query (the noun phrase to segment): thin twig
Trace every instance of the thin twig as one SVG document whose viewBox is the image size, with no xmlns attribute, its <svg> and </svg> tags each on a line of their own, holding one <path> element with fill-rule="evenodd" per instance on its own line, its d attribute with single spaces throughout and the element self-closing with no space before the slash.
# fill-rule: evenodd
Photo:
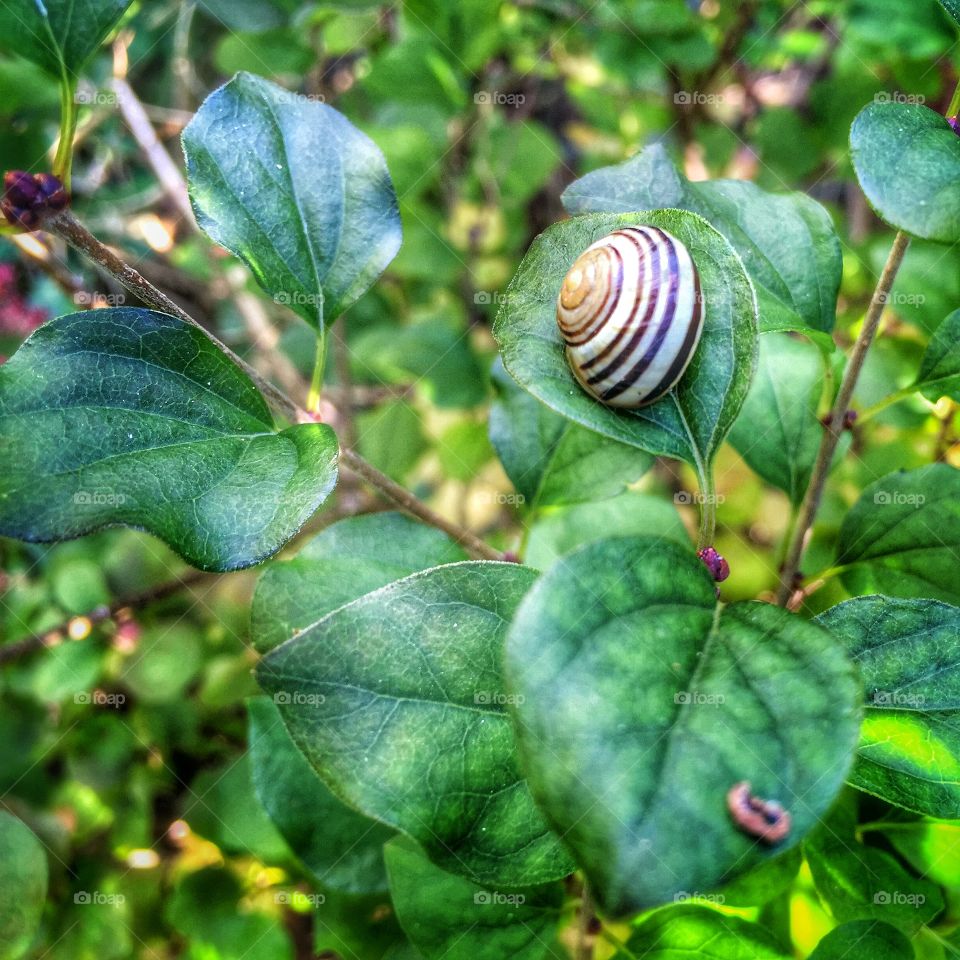
<svg viewBox="0 0 960 960">
<path fill-rule="evenodd" d="M 91 624 L 97 624 L 116 616 L 118 612 L 126 608 L 138 608 L 171 596 L 180 590 L 215 575 L 193 570 L 176 579 L 114 601 L 110 606 L 102 605 L 84 615 Z M 67 632 L 72 622 L 78 618 L 74 617 L 58 625 L 8 645 L 0 646 L 0 664 L 8 663 L 49 646 L 52 640 Z"/>
<path fill-rule="evenodd" d="M 585 878 L 582 888 L 582 898 L 578 918 L 575 960 L 592 960 L 594 949 L 594 939 L 592 927 L 596 920 L 596 916 L 592 897 L 588 883 Z"/>
<path fill-rule="evenodd" d="M 801 559 L 821 501 L 827 477 L 836 448 L 843 431 L 846 415 L 869 348 L 876 334 L 892 287 L 911 239 L 901 230 L 897 235 L 874 293 L 863 325 L 850 357 L 827 425 L 822 438 L 817 457 L 786 555 L 776 596 L 777 605 L 786 606 L 793 593 Z"/>
</svg>

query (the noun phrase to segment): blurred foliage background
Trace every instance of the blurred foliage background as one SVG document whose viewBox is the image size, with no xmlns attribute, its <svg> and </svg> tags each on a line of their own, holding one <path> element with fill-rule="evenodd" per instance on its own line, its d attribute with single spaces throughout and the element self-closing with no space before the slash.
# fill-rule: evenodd
<svg viewBox="0 0 960 960">
<path fill-rule="evenodd" d="M 179 133 L 205 94 L 241 69 L 333 104 L 374 139 L 387 157 L 400 200 L 405 243 L 384 279 L 346 315 L 326 378 L 355 411 L 348 429 L 363 456 L 446 514 L 539 567 L 581 542 L 615 532 L 682 532 L 697 520 L 682 491 L 696 488 L 685 467 L 661 461 L 634 484 L 614 483 L 599 499 L 576 503 L 524 503 L 496 458 L 488 433 L 490 401 L 510 395 L 489 329 L 508 282 L 533 236 L 562 215 L 559 194 L 576 177 L 661 142 L 691 179 L 749 178 L 768 190 L 805 190 L 830 210 L 843 245 L 844 273 L 836 338 L 845 346 L 855 334 L 892 235 L 872 214 L 852 175 L 846 141 L 853 116 L 873 98 L 912 98 L 942 111 L 956 83 L 959 58 L 954 31 L 935 0 L 599 0 L 414 0 L 386 7 L 359 0 L 316 4 L 287 0 L 136 3 L 81 85 L 74 204 L 88 225 L 258 367 L 278 379 L 311 372 L 314 336 L 286 306 L 267 301 L 237 263 L 203 239 L 157 179 L 122 107 L 130 89 L 162 143 L 180 164 Z M 198 960 L 286 960 L 328 950 L 346 958 L 383 956 L 399 936 L 386 898 L 318 897 L 253 794 L 248 757 L 245 698 L 255 693 L 247 620 L 255 572 L 191 578 L 187 588 L 134 608 L 115 604 L 188 572 L 156 539 L 130 531 L 108 531 L 52 548 L 0 542 L 0 635 L 7 646 L 44 632 L 48 649 L 4 663 L 0 672 L 0 805 L 30 824 L 49 849 L 50 895 L 34 957 L 68 960 L 189 956 Z M 931 331 L 960 301 L 960 250 L 917 241 L 912 245 L 854 402 L 866 407 L 911 380 Z M 832 535 L 858 491 L 884 473 L 941 458 L 960 466 L 952 432 L 954 409 L 911 401 L 889 408 L 852 433 L 856 457 L 845 458 L 824 506 L 807 572 L 830 566 Z M 10 355 L 36 325 L 61 313 L 122 302 L 122 291 L 81 264 L 27 240 L 0 242 L 0 355 Z M 719 548 L 734 569 L 724 597 L 755 597 L 772 588 L 790 501 L 763 482 L 728 444 L 718 458 Z M 59 116 L 56 89 L 37 69 L 11 55 L 0 56 L 0 166 L 44 170 Z M 345 514 L 385 506 L 347 481 L 307 533 Z M 797 902 L 810 943 L 830 924 L 812 894 L 799 892 Z M 833 580 L 808 601 L 813 613 L 844 597 Z"/>
</svg>

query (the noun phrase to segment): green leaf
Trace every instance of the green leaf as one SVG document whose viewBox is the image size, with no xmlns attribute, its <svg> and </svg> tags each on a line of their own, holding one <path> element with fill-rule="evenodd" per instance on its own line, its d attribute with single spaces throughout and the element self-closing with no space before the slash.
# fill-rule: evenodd
<svg viewBox="0 0 960 960">
<path fill-rule="evenodd" d="M 507 473 L 528 509 L 603 500 L 621 494 L 628 484 L 640 478 L 653 464 L 653 458 L 629 445 L 610 440 L 554 413 L 516 385 L 497 360 L 491 376 L 497 396 L 489 415 L 490 438 Z"/>
<path fill-rule="evenodd" d="M 366 291 L 394 257 L 401 243 L 401 228 L 395 193 L 382 155 L 376 145 L 333 108 L 244 72 L 209 95 L 182 134 L 191 198 L 198 223 L 210 237 L 246 262 L 265 291 L 319 329 L 334 320 Z"/>
<path fill-rule="evenodd" d="M 336 483 L 338 447 L 333 431 L 324 424 L 304 424 L 277 431 L 264 401 L 251 380 L 197 329 L 173 317 L 143 309 L 115 308 L 73 314 L 55 319 L 35 332 L 0 370 L 0 534 L 36 543 L 69 539 L 115 524 L 141 527 L 161 538 L 194 566 L 210 570 L 231 570 L 251 565 L 278 551 L 326 499 Z"/>
<path fill-rule="evenodd" d="M 259 800 L 290 847 L 323 888 L 353 894 L 366 894 L 384 891 L 387 886 L 382 847 L 394 834 L 389 829 L 353 811 L 332 794 L 294 744 L 284 726 L 278 707 L 266 697 L 257 697 L 249 701 L 249 745 L 254 787 Z"/>
<path fill-rule="evenodd" d="M 827 631 L 770 605 L 757 603 L 716 604 L 715 584 L 692 550 L 658 538 L 614 538 L 590 544 L 560 560 L 533 586 L 514 618 L 507 639 L 506 671 L 517 724 L 522 765 L 536 799 L 587 875 L 603 908 L 618 916 L 664 902 L 683 892 L 708 891 L 796 845 L 830 806 L 847 772 L 857 740 L 860 692 L 851 664 Z M 740 781 L 750 781 L 754 795 L 781 802 L 793 818 L 789 837 L 771 848 L 739 830 L 727 810 L 726 793 Z"/>
<path fill-rule="evenodd" d="M 851 781 L 855 786 L 901 807 L 939 817 L 960 818 L 960 677 L 960 654 L 955 641 L 960 632 L 960 608 L 932 600 L 904 600 L 870 595 L 843 602 L 821 614 L 816 621 L 831 631 L 843 644 L 860 669 L 864 685 L 867 709 L 861 732 L 861 741 Z"/>
<path fill-rule="evenodd" d="M 702 478 L 740 410 L 753 374 L 757 349 L 755 299 L 750 282 L 736 253 L 716 231 L 694 214 L 674 209 L 643 214 L 584 216 L 554 224 L 534 241 L 509 287 L 494 327 L 507 371 L 525 389 L 561 415 L 597 433 L 648 452 L 682 459 L 696 466 Z M 557 293 L 572 262 L 592 242 L 621 227 L 641 223 L 662 227 L 686 245 L 698 268 L 706 304 L 705 323 L 698 348 L 680 384 L 657 402 L 638 410 L 618 411 L 597 401 L 580 388 L 567 363 L 555 318 Z"/>
<path fill-rule="evenodd" d="M 672 906 L 655 911 L 638 925 L 627 942 L 626 949 L 615 954 L 614 960 L 677 960 L 688 957 L 704 958 L 704 960 L 784 960 L 785 956 L 770 933 L 757 924 L 701 906 Z"/>
<path fill-rule="evenodd" d="M 950 16 L 960 25 L 960 0 L 940 0 L 940 3 Z"/>
<path fill-rule="evenodd" d="M 916 470 L 893 473 L 868 486 L 845 517 L 839 534 L 837 564 L 845 568 L 842 575 L 845 586 L 853 594 L 881 593 L 906 597 L 929 597 L 950 601 L 960 600 L 960 590 L 955 569 L 957 551 L 960 547 L 960 472 L 946 464 L 933 464 Z"/>
<path fill-rule="evenodd" d="M 944 902 L 939 888 L 929 881 L 912 876 L 892 855 L 883 850 L 858 843 L 855 834 L 855 806 L 844 798 L 805 843 L 803 848 L 817 891 L 839 923 L 867 919 L 886 921 L 912 934 L 943 910 Z"/>
<path fill-rule="evenodd" d="M 783 854 L 762 863 L 748 872 L 740 875 L 731 882 L 723 885 L 719 891 L 720 903 L 725 906 L 750 906 L 766 904 L 787 892 L 794 883 L 802 863 L 802 855 L 799 845 Z"/>
<path fill-rule="evenodd" d="M 564 206 L 572 213 L 619 213 L 677 207 L 699 215 L 724 236 L 736 250 L 756 288 L 761 331 L 811 329 L 827 333 L 833 329 L 842 269 L 841 247 L 826 209 L 803 193 L 771 194 L 744 180 L 690 181 L 675 167 L 662 145 L 654 145 L 622 164 L 593 171 L 570 185 L 563 194 Z"/>
<path fill-rule="evenodd" d="M 785 492 L 794 504 L 799 504 L 805 494 L 824 429 L 817 414 L 823 388 L 823 361 L 819 350 L 811 344 L 786 335 L 768 335 L 760 338 L 760 358 L 758 370 L 739 417 L 730 433 L 730 441 L 751 468 L 764 480 Z"/>
<path fill-rule="evenodd" d="M 914 960 L 914 949 L 907 937 L 894 926 L 880 921 L 863 920 L 846 923 L 834 929 L 821 939 L 809 960 L 850 960 L 855 957 L 868 957 L 872 960 Z"/>
<path fill-rule="evenodd" d="M 917 237 L 948 243 L 960 241 L 960 139 L 943 116 L 923 105 L 899 103 L 872 103 L 859 114 L 851 128 L 851 148 L 853 164 L 860 183 L 871 205 L 886 222 Z"/>
<path fill-rule="evenodd" d="M 23 0 L 0 4 L 0 45 L 9 52 L 25 57 L 59 78 L 64 75 L 71 84 L 75 84 L 79 73 L 129 7 L 132 0 Z"/>
<path fill-rule="evenodd" d="M 430 862 L 410 840 L 399 838 L 387 844 L 384 850 L 390 881 L 391 897 L 401 925 L 413 944 L 425 960 L 502 960 L 507 957 L 519 960 L 542 960 L 555 938 L 563 899 L 563 888 L 559 883 L 511 892 L 484 889 L 468 880 L 443 871 Z"/>
<path fill-rule="evenodd" d="M 960 309 L 948 315 L 935 331 L 923 356 L 916 383 L 917 387 L 929 401 L 935 402 L 942 396 L 947 396 L 954 400 L 960 400 Z"/>
<path fill-rule="evenodd" d="M 941 886 L 960 887 L 960 823 L 934 820 L 916 820 L 908 822 L 891 821 L 884 830 L 884 834 L 900 855 L 920 874 Z"/>
<path fill-rule="evenodd" d="M 260 578 L 253 598 L 251 610 L 251 634 L 256 650 L 265 653 L 344 604 L 403 577 L 427 568 L 468 559 L 466 553 L 443 533 L 398 513 L 386 512 L 347 518 L 332 525 L 308 542 L 292 560 L 271 565 Z"/>
<path fill-rule="evenodd" d="M 24 823 L 6 811 L 0 810 L 0 960 L 16 960 L 28 951 L 38 927 L 47 892 L 48 870 L 46 857 L 42 844 Z"/>
<path fill-rule="evenodd" d="M 335 794 L 359 810 L 415 838 L 438 865 L 482 883 L 506 886 L 531 885 L 563 876 L 573 868 L 539 814 L 517 767 L 513 734 L 500 667 L 501 650 L 509 619 L 534 578 L 533 572 L 515 563 L 466 562 L 439 567 L 402 579 L 339 609 L 270 653 L 260 663 L 256 674 L 265 691 L 282 696 L 281 713 L 295 741 Z"/>
</svg>

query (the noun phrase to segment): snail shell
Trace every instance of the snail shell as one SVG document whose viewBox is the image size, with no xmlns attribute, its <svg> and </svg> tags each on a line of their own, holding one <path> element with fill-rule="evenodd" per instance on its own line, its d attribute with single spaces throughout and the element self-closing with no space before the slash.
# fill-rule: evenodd
<svg viewBox="0 0 960 960">
<path fill-rule="evenodd" d="M 666 394 L 682 377 L 700 340 L 705 308 L 697 269 L 686 247 L 672 235 L 654 226 L 624 227 L 595 242 L 578 257 L 564 279 L 557 302 L 557 322 L 565 342 L 568 362 L 584 390 L 606 404 L 616 407 L 634 408 L 649 404 Z"/>
</svg>

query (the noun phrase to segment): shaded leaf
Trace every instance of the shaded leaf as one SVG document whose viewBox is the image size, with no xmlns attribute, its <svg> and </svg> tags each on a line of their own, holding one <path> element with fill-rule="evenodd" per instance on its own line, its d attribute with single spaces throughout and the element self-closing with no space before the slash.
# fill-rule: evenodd
<svg viewBox="0 0 960 960">
<path fill-rule="evenodd" d="M 914 949 L 907 937 L 892 925 L 880 921 L 864 920 L 845 923 L 829 932 L 817 945 L 809 960 L 849 960 L 853 957 L 869 957 L 873 960 L 914 960 Z"/>
<path fill-rule="evenodd" d="M 324 424 L 304 424 L 277 431 L 264 401 L 251 380 L 197 329 L 173 317 L 143 309 L 115 308 L 73 314 L 53 320 L 34 333 L 0 371 L 0 534 L 41 542 L 73 538 L 113 524 L 141 527 L 161 538 L 193 565 L 206 570 L 231 570 L 251 565 L 278 551 L 325 500 L 336 483 L 338 447 L 334 432 Z"/>
<path fill-rule="evenodd" d="M 46 855 L 42 845 L 34 834 L 23 822 L 6 811 L 0 810 L 0 959 L 5 960 L 18 960 L 30 947 L 39 923 L 47 892 L 48 872 Z"/>
<path fill-rule="evenodd" d="M 708 891 L 797 844 L 830 806 L 847 772 L 857 740 L 859 688 L 851 664 L 826 630 L 764 603 L 717 604 L 714 582 L 691 549 L 657 538 L 614 538 L 590 544 L 560 560 L 537 582 L 522 603 L 508 633 L 506 667 L 517 722 L 522 764 L 535 797 L 586 873 L 603 908 L 618 916 L 669 900 L 682 891 Z M 792 829 L 785 840 L 771 847 L 740 831 L 727 810 L 727 791 L 746 779 L 755 795 L 780 802 L 791 813 Z"/>
<path fill-rule="evenodd" d="M 857 177 L 871 205 L 886 222 L 915 236 L 951 244 L 960 239 L 960 139 L 943 116 L 923 105 L 895 103 L 871 103 L 858 115 L 851 129 L 851 154 Z"/>
<path fill-rule="evenodd" d="M 960 0 L 940 0 L 941 5 L 958 24 L 960 24 Z"/>
<path fill-rule="evenodd" d="M 647 214 L 582 216 L 553 225 L 534 241 L 509 287 L 494 327 L 507 371 L 524 388 L 556 412 L 597 433 L 646 451 L 687 460 L 704 476 L 715 453 L 736 418 L 748 390 L 756 360 L 757 336 L 754 291 L 738 257 L 728 243 L 702 219 L 685 211 L 663 210 Z M 678 385 L 660 400 L 639 410 L 616 410 L 595 400 L 580 387 L 567 364 L 555 317 L 557 294 L 569 266 L 588 245 L 622 226 L 646 223 L 663 228 L 685 244 L 698 267 L 706 305 L 703 333 L 692 361 Z"/>
<path fill-rule="evenodd" d="M 506 710 L 500 666 L 501 649 L 508 622 L 535 574 L 518 564 L 468 562 L 439 567 L 399 580 L 336 611 L 270 653 L 258 664 L 258 680 L 269 693 L 281 695 L 280 710 L 293 738 L 333 791 L 355 808 L 416 838 L 436 864 L 482 883 L 509 886 L 536 884 L 565 875 L 572 867 L 542 819 L 517 768 L 512 725 Z"/>
<path fill-rule="evenodd" d="M 917 386 L 926 398 L 935 403 L 941 396 L 947 396 L 954 400 L 960 400 L 960 309 L 949 315 L 936 330 L 928 345 L 923 357 L 917 377 Z"/>
<path fill-rule="evenodd" d="M 424 960 L 501 960 L 506 957 L 522 960 L 542 960 L 555 938 L 563 899 L 563 887 L 558 883 L 508 892 L 484 889 L 468 880 L 443 871 L 429 861 L 409 839 L 399 838 L 388 843 L 384 850 L 390 881 L 391 898 L 402 927 Z"/>
<path fill-rule="evenodd" d="M 771 194 L 744 180 L 689 181 L 675 166 L 662 145 L 652 145 L 624 163 L 594 171 L 571 184 L 563 194 L 564 205 L 572 213 L 624 213 L 665 208 L 680 208 L 700 215 L 729 241 L 742 259 L 757 292 L 761 331 L 811 329 L 829 333 L 833 328 L 842 267 L 840 244 L 827 211 L 804 193 Z"/>
<path fill-rule="evenodd" d="M 332 321 L 364 293 L 395 256 L 402 239 L 395 193 L 382 155 L 376 145 L 333 108 L 247 73 L 241 73 L 209 95 L 182 134 L 191 199 L 199 226 L 213 239 L 245 261 L 262 287 L 278 302 L 287 304 L 317 329 Z"/>
</svg>

